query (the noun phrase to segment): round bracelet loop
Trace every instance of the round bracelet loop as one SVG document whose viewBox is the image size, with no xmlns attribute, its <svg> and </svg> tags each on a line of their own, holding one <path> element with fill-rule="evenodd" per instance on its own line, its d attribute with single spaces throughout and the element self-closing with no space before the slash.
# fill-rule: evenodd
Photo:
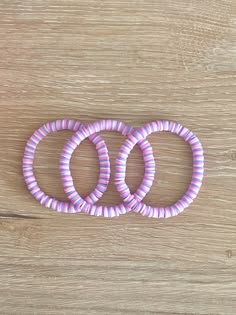
<svg viewBox="0 0 236 315">
<path fill-rule="evenodd" d="M 51 197 L 44 193 L 40 188 L 35 177 L 33 167 L 33 163 L 37 147 L 40 141 L 50 133 L 62 130 L 70 130 L 75 132 L 82 129 L 83 125 L 77 120 L 64 119 L 48 122 L 35 131 L 28 141 L 25 148 L 23 160 L 23 175 L 29 191 L 33 196 L 37 200 L 43 205 L 49 208 L 51 208 L 59 212 L 65 212 L 74 213 L 79 211 L 79 209 L 76 210 L 71 202 L 60 201 L 53 197 Z M 88 204 L 93 204 L 98 201 L 106 190 L 110 179 L 110 164 L 107 147 L 103 139 L 100 135 L 94 134 L 89 137 L 90 141 L 95 144 L 99 159 L 100 173 L 97 186 L 85 199 Z M 69 147 L 74 144 L 69 141 L 66 146 Z"/>
<path fill-rule="evenodd" d="M 126 163 L 128 156 L 135 145 L 154 132 L 168 131 L 181 137 L 190 144 L 193 156 L 193 172 L 191 182 L 187 191 L 175 204 L 167 207 L 153 207 L 147 205 L 133 196 L 129 196 L 130 199 L 127 205 L 130 209 L 143 215 L 156 218 L 164 218 L 177 215 L 190 205 L 197 195 L 200 189 L 202 182 L 204 171 L 204 158 L 202 145 L 196 135 L 180 124 L 170 121 L 155 121 L 144 125 L 142 128 L 137 129 L 125 140 L 120 149 L 116 162 L 115 181 L 115 185 L 122 198 L 123 194 L 123 191 L 129 189 L 125 181 Z"/>
<path fill-rule="evenodd" d="M 88 125 L 75 133 L 64 147 L 61 155 L 60 168 L 62 182 L 65 192 L 77 211 L 81 211 L 93 215 L 111 217 L 128 212 L 130 209 L 123 203 L 113 206 L 100 206 L 92 205 L 82 198 L 76 190 L 74 184 L 70 168 L 70 161 L 73 153 L 77 147 L 83 140 L 97 132 L 108 130 L 109 131 L 116 131 L 125 136 L 133 135 L 131 134 L 136 130 L 119 121 L 113 120 L 102 120 Z M 144 177 L 134 196 L 138 200 L 142 200 L 149 191 L 153 182 L 155 173 L 155 161 L 153 155 L 152 148 L 147 140 L 136 141 L 142 151 L 144 160 L 145 168 Z M 132 200 L 129 199 L 130 191 L 128 187 L 124 190 L 120 189 L 120 194 L 125 201 L 125 203 Z M 124 155 L 130 148 L 123 144 L 122 148 Z M 116 170 L 119 174 L 119 169 Z"/>
</svg>

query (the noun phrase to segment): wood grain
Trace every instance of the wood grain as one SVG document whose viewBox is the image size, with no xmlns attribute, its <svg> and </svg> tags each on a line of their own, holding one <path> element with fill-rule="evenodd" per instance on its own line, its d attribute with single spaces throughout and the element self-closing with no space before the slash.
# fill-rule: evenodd
<svg viewBox="0 0 236 315">
<path fill-rule="evenodd" d="M 0 2 L 0 69 L 1 73 L 0 94 L 0 141 L 2 149 L 0 155 L 0 312 L 4 315 L 53 314 L 93 314 L 230 315 L 236 314 L 236 177 L 236 3 L 232 0 L 182 0 L 178 1 L 164 0 L 129 1 L 119 0 L 18 1 L 18 0 Z M 179 121 L 198 135 L 205 149 L 206 171 L 203 187 L 197 200 L 180 216 L 166 220 L 154 220 L 131 214 L 112 219 L 95 218 L 82 215 L 68 215 L 58 214 L 40 206 L 27 192 L 21 174 L 21 159 L 25 142 L 34 130 L 47 121 L 65 117 L 80 119 L 83 123 L 101 118 L 120 119 L 136 127 L 155 119 L 166 119 Z M 155 205 L 169 205 L 183 194 L 191 178 L 191 155 L 188 145 L 173 135 L 162 134 L 149 136 L 156 156 L 157 172 L 153 187 L 145 202 Z M 47 138 L 39 146 L 35 167 L 40 184 L 45 191 L 66 201 L 61 185 L 58 170 L 59 152 L 71 132 L 61 132 Z M 98 163 L 95 148 L 86 140 L 73 156 L 72 166 L 78 190 L 85 196 L 95 185 L 98 175 Z M 133 192 L 142 178 L 143 164 L 139 150 L 135 148 L 128 161 L 127 181 Z M 102 133 L 109 147 L 113 171 L 115 158 L 122 140 L 122 136 L 112 133 Z M 120 202 L 112 182 L 100 203 L 108 204 Z"/>
</svg>

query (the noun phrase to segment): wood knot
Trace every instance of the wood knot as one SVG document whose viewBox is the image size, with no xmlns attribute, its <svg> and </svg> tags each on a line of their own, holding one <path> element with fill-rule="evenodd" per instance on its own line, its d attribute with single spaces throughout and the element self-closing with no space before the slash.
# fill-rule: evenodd
<svg viewBox="0 0 236 315">
<path fill-rule="evenodd" d="M 231 258 L 233 255 L 232 250 L 226 250 L 226 254 L 228 258 Z"/>
<path fill-rule="evenodd" d="M 231 158 L 233 161 L 236 160 L 236 150 L 232 150 L 230 154 Z"/>
</svg>

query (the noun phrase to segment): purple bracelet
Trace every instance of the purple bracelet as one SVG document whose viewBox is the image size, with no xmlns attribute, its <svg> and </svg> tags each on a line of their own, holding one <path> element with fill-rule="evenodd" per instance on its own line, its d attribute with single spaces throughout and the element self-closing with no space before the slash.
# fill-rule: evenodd
<svg viewBox="0 0 236 315">
<path fill-rule="evenodd" d="M 137 129 L 131 127 L 119 121 L 113 120 L 105 120 L 97 121 L 86 126 L 75 120 L 64 119 L 46 123 L 37 130 L 33 134 L 28 141 L 25 148 L 23 160 L 23 173 L 27 187 L 30 192 L 42 205 L 60 212 L 72 213 L 81 212 L 92 215 L 110 217 L 117 216 L 132 211 L 138 212 L 145 216 L 157 218 L 166 218 L 177 215 L 190 205 L 197 195 L 200 189 L 202 182 L 204 170 L 204 159 L 202 146 L 198 138 L 189 130 L 176 122 L 166 121 L 155 121 L 145 125 L 141 128 Z M 150 190 L 154 179 L 155 171 L 155 162 L 151 145 L 145 138 L 153 132 L 165 131 L 174 133 L 180 136 L 191 145 L 193 156 L 193 172 L 191 182 L 187 191 L 176 203 L 168 207 L 155 207 L 149 206 L 142 202 L 143 199 Z M 68 140 L 61 154 L 60 165 L 60 172 L 63 186 L 70 202 L 60 201 L 45 194 L 39 187 L 35 177 L 33 169 L 33 163 L 38 143 L 51 132 L 55 132 L 60 130 L 71 130 L 76 133 Z M 84 199 L 79 194 L 75 188 L 70 168 L 70 161 L 73 153 L 79 144 L 87 138 L 95 144 L 99 159 L 100 173 L 98 183 L 94 191 Z M 102 196 L 106 190 L 110 179 L 110 164 L 107 146 L 102 137 L 96 133 L 105 130 L 116 131 L 127 137 L 120 149 L 116 160 L 115 179 L 115 185 L 123 201 L 121 204 L 113 206 L 97 206 L 96 203 Z M 138 143 L 143 155 L 145 169 L 143 178 L 139 187 L 135 193 L 131 194 L 130 190 L 125 181 L 127 158 L 133 148 Z"/>
<path fill-rule="evenodd" d="M 182 198 L 172 205 L 167 207 L 156 207 L 148 206 L 135 196 L 131 196 L 130 200 L 127 206 L 136 212 L 138 212 L 145 216 L 157 218 L 165 218 L 177 215 L 182 212 L 185 208 L 189 206 L 196 197 L 201 187 L 204 170 L 204 159 L 202 146 L 198 138 L 191 131 L 179 124 L 171 121 L 156 121 L 144 125 L 142 128 L 138 129 L 127 138 L 120 148 L 116 162 L 115 185 L 122 198 L 124 192 L 128 192 L 128 187 L 125 182 L 126 162 L 129 154 L 137 142 L 142 140 L 154 132 L 166 131 L 177 134 L 190 144 L 193 156 L 193 167 L 192 180 L 186 193 L 182 197 Z"/>
<path fill-rule="evenodd" d="M 78 212 L 78 210 L 76 211 L 72 203 L 57 200 L 57 199 L 49 196 L 43 192 L 40 188 L 34 175 L 33 164 L 36 149 L 40 141 L 44 138 L 50 133 L 62 130 L 67 130 L 76 131 L 80 130 L 83 126 L 80 122 L 76 120 L 64 119 L 65 120 L 60 120 L 49 122 L 45 124 L 35 131 L 28 141 L 25 148 L 23 160 L 23 175 L 27 186 L 29 191 L 33 196 L 37 200 L 46 207 L 51 208 L 59 212 L 67 212 L 71 213 Z M 88 139 L 95 144 L 98 153 L 99 159 L 100 169 L 100 173 L 97 186 L 91 194 L 85 198 L 86 202 L 93 204 L 98 201 L 106 190 L 109 182 L 110 176 L 110 165 L 107 147 L 102 137 L 96 134 L 91 135 Z"/>
<path fill-rule="evenodd" d="M 123 203 L 113 206 L 97 206 L 89 203 L 79 195 L 75 188 L 70 168 L 70 161 L 73 153 L 79 144 L 85 139 L 95 133 L 102 131 L 116 131 L 125 136 L 132 135 L 135 129 L 119 121 L 113 120 L 101 120 L 83 127 L 73 135 L 64 147 L 61 155 L 60 166 L 60 171 L 62 180 L 62 184 L 65 192 L 73 204 L 76 210 L 92 215 L 110 217 L 117 216 L 126 213 L 132 209 L 127 207 L 126 206 L 126 199 Z M 136 141 L 142 151 L 144 160 L 145 168 L 144 176 L 140 186 L 134 194 L 138 198 L 143 199 L 149 191 L 153 182 L 155 174 L 155 161 L 150 143 L 147 140 L 143 139 L 140 141 Z M 129 188 L 127 186 L 127 193 L 130 194 Z M 124 146 L 124 153 L 127 149 Z"/>
</svg>

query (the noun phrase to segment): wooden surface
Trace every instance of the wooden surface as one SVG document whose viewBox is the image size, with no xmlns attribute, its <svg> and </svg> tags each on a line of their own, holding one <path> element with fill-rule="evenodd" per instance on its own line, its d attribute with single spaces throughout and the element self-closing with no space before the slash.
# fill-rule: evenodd
<svg viewBox="0 0 236 315">
<path fill-rule="evenodd" d="M 236 304 L 236 60 L 236 3 L 232 0 L 183 0 L 179 1 L 163 0 L 130 1 L 120 0 L 79 0 L 0 1 L 0 109 L 0 141 L 1 145 L 0 182 L 0 315 L 56 314 L 115 314 L 208 315 L 235 314 Z M 83 215 L 62 215 L 42 207 L 27 192 L 21 173 L 21 159 L 25 142 L 34 130 L 47 121 L 65 117 L 78 119 L 85 123 L 101 118 L 116 118 L 137 127 L 150 120 L 161 119 L 177 120 L 198 135 L 205 149 L 206 173 L 203 186 L 198 199 L 180 216 L 166 220 L 154 220 L 131 214 L 112 219 L 95 218 Z M 145 202 L 155 205 L 169 205 L 183 194 L 191 178 L 191 154 L 188 146 L 174 135 L 156 134 L 149 137 L 154 149 L 158 171 L 153 187 Z M 45 191 L 65 200 L 58 171 L 59 152 L 71 132 L 62 132 L 51 136 L 40 144 L 35 165 L 38 181 Z M 95 185 L 98 174 L 98 163 L 94 147 L 86 140 L 73 156 L 72 166 L 78 190 L 85 196 Z M 136 147 L 128 161 L 127 181 L 134 192 L 143 174 L 142 156 Z M 113 170 L 115 158 L 123 137 L 113 133 L 103 133 L 109 147 Z M 101 202 L 105 204 L 116 204 L 120 200 L 111 180 L 109 188 Z"/>
</svg>

